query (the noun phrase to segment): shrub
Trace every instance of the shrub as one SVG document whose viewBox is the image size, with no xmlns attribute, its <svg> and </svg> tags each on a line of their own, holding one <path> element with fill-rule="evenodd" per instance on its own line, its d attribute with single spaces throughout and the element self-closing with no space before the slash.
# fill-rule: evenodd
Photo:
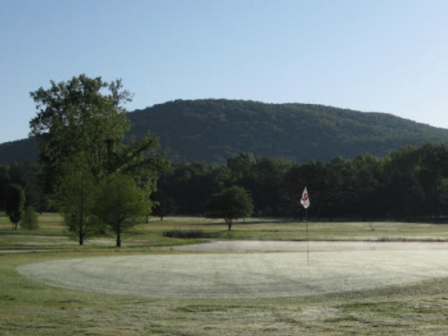
<svg viewBox="0 0 448 336">
<path fill-rule="evenodd" d="M 205 232 L 201 230 L 194 229 L 190 230 L 183 230 L 177 229 L 179 230 L 168 230 L 163 232 L 163 236 L 173 238 L 193 239 L 196 238 L 213 238 L 215 234 L 211 233 Z"/>
<path fill-rule="evenodd" d="M 23 228 L 31 230 L 36 230 L 39 228 L 38 217 L 37 213 L 34 211 L 33 207 L 29 206 L 25 209 L 25 210 L 20 226 Z"/>
</svg>

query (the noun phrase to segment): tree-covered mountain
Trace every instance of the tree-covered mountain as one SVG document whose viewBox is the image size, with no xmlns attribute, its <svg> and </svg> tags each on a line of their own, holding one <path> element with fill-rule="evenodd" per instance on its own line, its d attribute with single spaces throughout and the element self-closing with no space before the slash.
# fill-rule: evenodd
<svg viewBox="0 0 448 336">
<path fill-rule="evenodd" d="M 0 144 L 0 164 L 8 164 L 18 160 L 26 162 L 36 162 L 38 158 L 38 153 L 35 147 L 35 142 L 34 138 L 29 138 Z"/>
<path fill-rule="evenodd" d="M 352 158 L 361 153 L 370 153 L 381 157 L 391 150 L 410 144 L 418 146 L 426 142 L 448 143 L 448 130 L 433 127 L 382 113 L 366 113 L 319 105 L 299 104 L 268 104 L 250 101 L 220 100 L 205 100 L 185 101 L 179 100 L 136 111 L 129 114 L 133 127 L 132 131 L 137 137 L 143 135 L 146 130 L 150 130 L 160 136 L 162 147 L 173 157 L 190 161 L 221 162 L 235 154 L 243 152 L 252 152 L 257 156 L 279 156 L 302 162 L 312 159 L 326 161 L 338 155 L 348 158 Z"/>
<path fill-rule="evenodd" d="M 240 152 L 252 152 L 256 156 L 284 157 L 300 162 L 311 160 L 326 161 L 340 155 L 345 158 L 353 158 L 359 154 L 370 153 L 377 156 L 384 156 L 387 152 L 408 144 L 419 146 L 427 142 L 448 144 L 448 130 L 425 125 L 384 113 L 369 113 L 318 105 L 293 103 L 289 104 L 268 104 L 259 102 L 217 99 L 205 99 L 203 100 L 178 100 L 131 112 L 128 116 L 132 123 L 132 128 L 128 135 L 138 139 L 149 130 L 160 137 L 161 149 L 167 152 L 169 158 L 175 161 L 191 161 L 222 162 Z M 33 147 L 34 139 L 26 139 L 0 145 L 0 163 L 8 163 L 18 159 L 34 161 L 38 158 Z"/>
</svg>

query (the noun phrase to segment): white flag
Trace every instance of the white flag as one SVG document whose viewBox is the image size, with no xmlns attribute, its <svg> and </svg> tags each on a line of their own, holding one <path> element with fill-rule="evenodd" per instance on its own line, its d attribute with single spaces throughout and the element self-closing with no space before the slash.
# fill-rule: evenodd
<svg viewBox="0 0 448 336">
<path fill-rule="evenodd" d="M 307 189 L 307 187 L 306 186 L 302 194 L 301 201 L 300 201 L 303 206 L 305 209 L 309 207 L 310 205 L 310 201 Z"/>
</svg>

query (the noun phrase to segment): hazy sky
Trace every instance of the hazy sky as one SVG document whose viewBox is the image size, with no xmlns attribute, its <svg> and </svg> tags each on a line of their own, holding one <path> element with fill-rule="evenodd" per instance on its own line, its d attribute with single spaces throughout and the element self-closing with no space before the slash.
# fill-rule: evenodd
<svg viewBox="0 0 448 336">
<path fill-rule="evenodd" d="M 251 100 L 275 103 L 293 102 L 321 104 L 370 112 L 386 112 L 405 118 L 448 129 L 448 1 L 443 0 L 42 0 L 0 0 L 0 124 L 0 143 L 26 137 L 29 131 L 29 120 L 37 114 L 29 93 L 41 87 L 48 88 L 51 80 L 65 81 L 84 73 L 91 77 L 101 76 L 106 81 L 122 78 L 126 88 L 135 94 L 134 101 L 127 106 L 130 111 L 177 99 L 221 98 Z"/>
</svg>

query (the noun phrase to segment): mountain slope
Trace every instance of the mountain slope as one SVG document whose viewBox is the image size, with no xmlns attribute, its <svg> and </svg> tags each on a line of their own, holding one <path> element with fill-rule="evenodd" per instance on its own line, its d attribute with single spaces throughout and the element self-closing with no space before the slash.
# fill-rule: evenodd
<svg viewBox="0 0 448 336">
<path fill-rule="evenodd" d="M 448 130 L 436 128 L 382 113 L 366 113 L 318 105 L 298 104 L 268 104 L 250 101 L 208 100 L 183 101 L 179 100 L 132 112 L 129 116 L 133 124 L 133 133 L 140 137 L 148 128 L 161 137 L 162 146 L 180 159 L 214 162 L 220 162 L 237 153 L 251 151 L 257 156 L 280 156 L 303 162 L 313 159 L 326 161 L 338 155 L 348 158 L 352 158 L 361 153 L 370 153 L 380 156 L 385 155 L 388 151 L 409 144 L 420 145 L 426 142 L 448 143 Z"/>
<path fill-rule="evenodd" d="M 160 137 L 162 149 L 168 153 L 168 157 L 174 160 L 217 162 L 223 162 L 232 155 L 243 152 L 252 152 L 257 156 L 281 156 L 301 162 L 305 162 L 311 159 L 326 161 L 338 155 L 351 159 L 362 152 L 382 156 L 389 151 L 410 144 L 418 146 L 426 142 L 448 144 L 448 130 L 429 126 L 383 113 L 367 113 L 319 105 L 301 104 L 268 104 L 250 101 L 223 100 L 207 99 L 190 101 L 178 100 L 161 104 L 142 110 L 137 110 L 128 114 L 133 126 L 129 134 L 139 138 L 148 130 Z M 0 145 L 0 163 L 7 163 L 17 159 L 33 161 L 38 158 L 33 148 L 34 139 L 26 139 Z"/>
</svg>

